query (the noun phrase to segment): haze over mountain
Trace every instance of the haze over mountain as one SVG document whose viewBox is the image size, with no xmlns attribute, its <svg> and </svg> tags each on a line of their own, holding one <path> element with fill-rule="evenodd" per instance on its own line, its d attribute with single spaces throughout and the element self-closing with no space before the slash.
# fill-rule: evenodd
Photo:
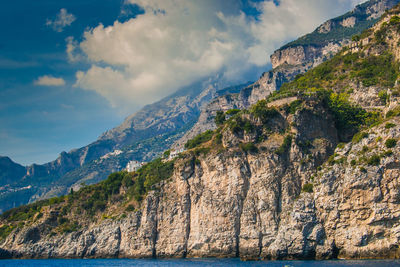
<svg viewBox="0 0 400 267">
<path fill-rule="evenodd" d="M 0 25 L 3 35 L 0 44 L 1 53 L 0 66 L 0 155 L 7 156 L 24 165 L 41 164 L 54 160 L 60 152 L 84 146 L 92 142 L 102 133 L 118 125 L 127 117 L 146 105 L 160 100 L 181 88 L 220 74 L 228 78 L 228 86 L 256 80 L 267 67 L 269 54 L 284 43 L 312 30 L 323 21 L 351 9 L 357 1 L 347 0 L 318 1 L 314 0 L 284 0 L 280 2 L 236 0 L 196 1 L 192 0 L 138 1 L 46 0 L 36 1 L 7 1 L 0 11 Z M 153 13 L 154 5 L 165 11 Z M 251 51 L 261 51 L 253 56 L 249 56 Z M 185 7 L 185 12 L 179 13 Z"/>
</svg>

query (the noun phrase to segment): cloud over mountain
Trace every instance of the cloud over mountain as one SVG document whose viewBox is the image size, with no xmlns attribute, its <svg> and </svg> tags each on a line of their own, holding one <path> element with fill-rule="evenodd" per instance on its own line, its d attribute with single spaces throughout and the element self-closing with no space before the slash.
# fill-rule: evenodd
<svg viewBox="0 0 400 267">
<path fill-rule="evenodd" d="M 289 0 L 257 2 L 253 3 L 258 15 L 253 15 L 243 12 L 241 2 L 236 0 L 205 0 L 201 1 L 191 0 L 128 0 L 125 4 L 142 6 L 146 13 L 122 23 L 115 20 L 114 25 L 106 27 L 100 25 L 84 33 L 84 39 L 78 46 L 92 64 L 88 70 L 76 72 L 76 85 L 84 89 L 95 91 L 110 101 L 114 106 L 133 105 L 142 105 L 158 99 L 169 94 L 178 88 L 192 83 L 199 79 L 222 72 L 224 78 L 235 81 L 248 79 L 249 70 L 266 65 L 269 60 L 268 56 L 282 44 L 312 30 L 325 20 L 349 10 L 360 1 L 346 0 L 321 1 L 317 0 Z M 70 39 L 68 51 L 75 50 Z"/>
</svg>

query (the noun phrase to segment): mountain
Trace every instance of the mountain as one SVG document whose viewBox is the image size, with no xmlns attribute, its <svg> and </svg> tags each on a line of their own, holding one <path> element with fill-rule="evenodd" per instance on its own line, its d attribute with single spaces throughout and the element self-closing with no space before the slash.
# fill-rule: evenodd
<svg viewBox="0 0 400 267">
<path fill-rule="evenodd" d="M 0 186 L 4 186 L 11 183 L 16 179 L 17 179 L 22 176 L 26 173 L 26 168 L 12 161 L 10 158 L 6 157 L 1 157 L 0 155 L 0 169 L 5 171 L 0 172 Z"/>
<path fill-rule="evenodd" d="M 378 259 L 399 258 L 400 214 L 400 163 L 400 87 L 398 83 L 400 75 L 400 4 L 385 14 L 375 26 L 359 35 L 332 58 L 285 84 L 277 91 L 246 109 L 225 113 L 225 119 L 221 118 L 217 130 L 204 132 L 187 142 L 186 150 L 173 159 L 157 159 L 133 173 L 123 172 L 114 173 L 99 184 L 88 186 L 62 197 L 41 201 L 4 212 L 0 220 L 0 258 L 104 258 L 109 257 L 132 258 L 155 257 L 239 257 L 245 260 L 265 259 L 269 260 L 294 259 Z"/>
<path fill-rule="evenodd" d="M 374 25 L 385 11 L 393 7 L 400 2 L 399 0 L 371 0 L 357 6 L 351 11 L 339 17 L 329 20 L 321 25 L 313 32 L 285 45 L 273 53 L 270 58 L 273 69 L 263 74 L 261 78 L 253 84 L 245 88 L 238 94 L 225 95 L 215 99 L 203 109 L 196 124 L 180 139 L 172 146 L 176 149 L 180 149 L 189 140 L 203 131 L 216 128 L 214 121 L 217 111 L 228 111 L 229 109 L 246 108 L 260 100 L 265 98 L 274 92 L 280 89 L 283 84 L 292 80 L 298 75 L 303 73 L 329 59 L 339 51 L 344 46 L 350 44 L 354 35 L 358 34 Z"/>
<path fill-rule="evenodd" d="M 119 126 L 105 133 L 96 141 L 84 147 L 67 152 L 62 152 L 55 161 L 41 165 L 34 164 L 27 167 L 19 166 L 18 171 L 14 171 L 15 166 L 10 164 L 1 164 L 0 158 L 0 174 L 5 186 L 0 188 L 0 212 L 21 205 L 37 200 L 61 195 L 69 192 L 71 188 L 77 190 L 84 184 L 93 184 L 105 179 L 109 174 L 123 169 L 130 160 L 149 161 L 158 156 L 167 149 L 189 129 L 197 119 L 201 108 L 213 98 L 219 95 L 219 89 L 222 85 L 217 78 L 204 80 L 183 88 L 158 102 L 146 106 L 141 110 L 129 117 Z M 223 93 L 235 93 L 249 84 L 230 87 L 220 91 Z"/>
<path fill-rule="evenodd" d="M 119 126 L 105 133 L 96 141 L 84 147 L 68 152 L 62 152 L 55 161 L 45 164 L 28 166 L 25 173 L 9 171 L 6 165 L 0 165 L 0 173 L 13 175 L 3 178 L 11 182 L 0 188 L 0 212 L 27 203 L 68 193 L 72 187 L 75 191 L 86 184 L 93 184 L 105 179 L 110 173 L 121 170 L 132 160 L 143 161 L 149 161 L 160 155 L 169 148 L 178 149 L 182 148 L 186 142 L 205 130 L 216 128 L 214 120 L 217 111 L 221 110 L 225 111 L 236 108 L 243 109 L 270 95 L 281 87 L 284 82 L 291 81 L 297 75 L 302 73 L 328 59 L 344 45 L 349 43 L 352 35 L 360 32 L 376 22 L 378 17 L 387 9 L 394 6 L 399 0 L 372 0 L 356 7 L 353 11 L 325 23 L 312 33 L 300 38 L 276 51 L 270 58 L 274 69 L 265 73 L 257 83 L 231 87 L 224 90 L 218 77 L 204 80 L 179 90 L 174 94 L 156 103 L 147 106 L 137 113 L 130 116 Z"/>
</svg>

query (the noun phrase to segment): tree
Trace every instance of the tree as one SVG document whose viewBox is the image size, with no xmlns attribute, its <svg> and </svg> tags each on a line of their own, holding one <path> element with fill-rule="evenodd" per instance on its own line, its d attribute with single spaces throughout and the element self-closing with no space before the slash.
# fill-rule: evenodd
<svg viewBox="0 0 400 267">
<path fill-rule="evenodd" d="M 217 111 L 216 117 L 215 118 L 215 122 L 217 126 L 222 125 L 225 121 L 226 120 L 225 113 L 222 111 Z"/>
</svg>

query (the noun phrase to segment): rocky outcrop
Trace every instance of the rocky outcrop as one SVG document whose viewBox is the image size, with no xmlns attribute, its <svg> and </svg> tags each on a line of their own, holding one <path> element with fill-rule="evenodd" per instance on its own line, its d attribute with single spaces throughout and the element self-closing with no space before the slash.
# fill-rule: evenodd
<svg viewBox="0 0 400 267">
<path fill-rule="evenodd" d="M 274 52 L 271 56 L 271 63 L 274 69 L 282 65 L 300 65 L 304 64 L 311 63 L 322 56 L 322 51 L 319 47 L 309 46 L 297 46 L 295 47 L 290 47 L 282 50 L 278 50 Z M 334 53 L 338 51 L 332 51 Z"/>
<path fill-rule="evenodd" d="M 329 59 L 338 52 L 345 46 L 351 44 L 351 36 L 358 34 L 372 26 L 383 13 L 400 2 L 399 0 L 372 0 L 358 6 L 353 10 L 344 15 L 326 22 L 317 28 L 314 32 L 304 36 L 295 41 L 288 44 L 277 50 L 271 55 L 270 59 L 273 69 L 263 74 L 257 82 L 245 88 L 238 94 L 234 94 L 217 97 L 202 109 L 198 120 L 195 125 L 173 144 L 173 149 L 181 149 L 186 142 L 202 132 L 216 128 L 214 121 L 217 110 L 226 111 L 230 109 L 242 108 L 246 108 L 260 100 L 264 99 L 272 93 L 280 89 L 281 85 L 294 79 L 298 74 L 302 74 L 324 62 Z M 342 29 L 351 27 L 351 31 Z M 340 35 L 339 39 L 335 38 Z"/>
<path fill-rule="evenodd" d="M 308 65 L 307 70 L 318 65 L 335 54 L 344 46 L 349 44 L 352 36 L 359 33 L 373 25 L 382 14 L 387 10 L 395 6 L 400 1 L 392 0 L 372 0 L 358 6 L 350 12 L 342 16 L 327 21 L 317 28 L 314 32 L 300 38 L 299 39 L 284 46 L 275 52 L 271 57 L 271 62 L 274 69 L 285 64 L 292 65 Z M 351 28 L 351 31 L 344 28 Z"/>
<path fill-rule="evenodd" d="M 282 113 L 268 125 L 278 128 L 292 125 L 293 142 L 282 155 L 274 152 L 282 143 L 283 135 L 272 134 L 258 146 L 258 153 L 243 152 L 233 145 L 222 151 L 201 156 L 196 161 L 190 153 L 178 161 L 171 179 L 160 184 L 160 190 L 149 193 L 143 202 L 141 209 L 122 217 L 93 222 L 76 232 L 53 236 L 46 231 L 46 225 L 56 218 L 55 212 L 45 216 L 42 222 L 14 231 L 1 246 L 3 257 L 45 258 L 88 258 L 121 257 L 125 258 L 174 257 L 240 257 L 244 259 L 274 259 L 387 258 L 399 257 L 400 220 L 400 175 L 399 150 L 396 145 L 389 154 L 384 144 L 389 139 L 400 140 L 400 119 L 396 118 L 386 122 L 395 125 L 388 129 L 384 124 L 371 128 L 359 143 L 351 142 L 334 150 L 338 141 L 336 129 L 332 126 L 330 114 L 319 104 L 311 101 L 293 115 Z M 257 140 L 257 134 L 238 135 L 225 131 L 222 140 L 225 145 Z M 370 165 L 366 159 L 376 155 L 381 155 L 378 163 Z M 312 190 L 304 189 L 306 184 L 315 184 Z M 336 155 L 327 163 L 322 164 L 331 154 Z M 309 149 L 305 149 L 306 140 L 310 142 Z"/>
<path fill-rule="evenodd" d="M 351 143 L 336 151 L 337 157 L 342 159 L 343 163 L 334 165 L 319 172 L 316 179 L 318 184 L 314 198 L 318 215 L 325 227 L 327 242 L 333 242 L 338 249 L 338 257 L 343 258 L 376 258 L 399 257 L 398 245 L 399 241 L 399 201 L 398 197 L 400 192 L 398 186 L 400 174 L 399 155 L 397 147 L 392 149 L 393 154 L 387 152 L 387 156 L 380 159 L 380 163 L 374 164 L 368 164 L 360 160 L 360 156 L 368 159 L 375 156 L 382 155 L 389 150 L 385 146 L 385 141 L 391 138 L 398 140 L 400 132 L 399 126 L 389 129 L 384 125 L 369 130 L 368 136 L 356 144 Z M 389 122 L 399 125 L 399 118 Z"/>
<path fill-rule="evenodd" d="M 284 255 L 273 248 L 277 245 L 276 237 L 284 225 L 281 221 L 286 220 L 287 212 L 292 209 L 293 201 L 300 195 L 301 187 L 307 180 L 311 168 L 327 157 L 337 143 L 337 134 L 335 129 L 329 122 L 330 115 L 320 106 L 308 106 L 295 115 L 280 115 L 272 122 L 271 127 L 285 128 L 290 124 L 300 125 L 292 130 L 296 140 L 312 140 L 319 149 L 306 166 L 300 166 L 299 160 L 304 157 L 302 150 L 294 142 L 286 155 L 279 155 L 274 152 L 281 144 L 283 137 L 274 134 L 260 145 L 260 153 L 250 154 L 237 149 L 234 145 L 239 142 L 257 140 L 257 135 L 236 136 L 228 130 L 224 132 L 223 143 L 230 148 L 220 153 L 211 153 L 196 160 L 189 154 L 178 162 L 170 182 L 163 183 L 159 192 L 150 193 L 143 202 L 141 210 L 117 221 L 108 220 L 90 225 L 78 232 L 52 237 L 46 234 L 45 225 L 51 218 L 43 218 L 42 224 L 34 225 L 11 234 L 2 247 L 7 248 L 17 257 L 41 258 L 46 257 L 162 257 L 209 257 L 278 258 L 290 257 L 290 252 Z M 309 254 L 300 249 L 298 257 L 309 258 Z M 314 126 L 310 129 L 301 128 L 305 122 Z M 316 227 L 321 228 L 317 233 L 323 229 L 314 214 Z M 315 250 L 317 243 L 311 247 Z"/>
</svg>

